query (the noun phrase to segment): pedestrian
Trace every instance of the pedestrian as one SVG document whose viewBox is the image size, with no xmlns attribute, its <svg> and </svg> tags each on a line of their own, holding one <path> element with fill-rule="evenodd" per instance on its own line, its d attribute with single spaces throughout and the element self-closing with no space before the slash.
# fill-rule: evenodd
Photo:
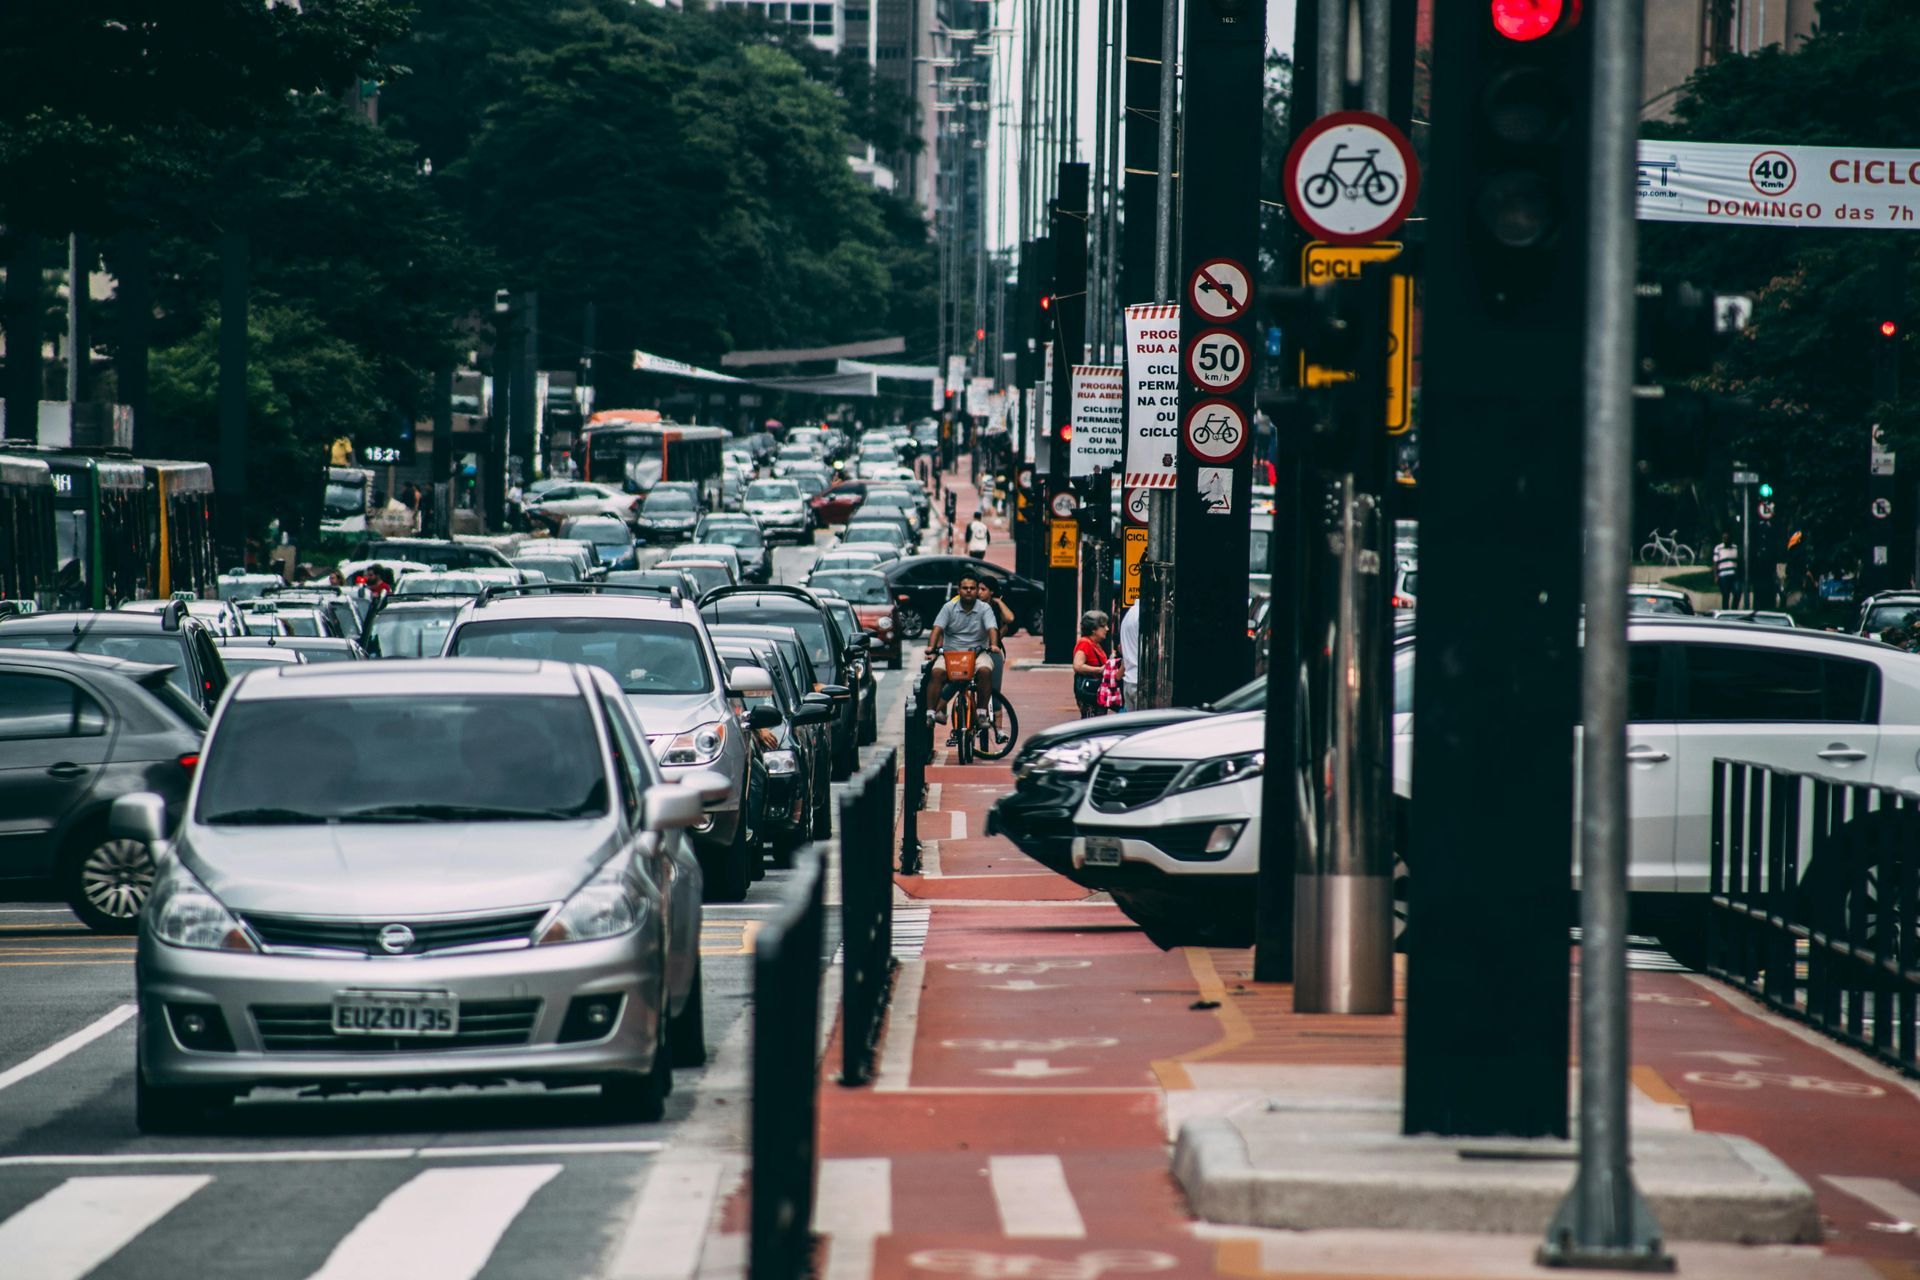
<svg viewBox="0 0 1920 1280">
<path fill-rule="evenodd" d="M 1740 568 L 1738 548 L 1732 543 L 1731 534 L 1723 530 L 1720 541 L 1712 550 L 1712 561 L 1721 597 L 1721 608 L 1728 609 L 1738 607 L 1740 594 L 1738 580 Z"/>
<path fill-rule="evenodd" d="M 1108 659 L 1105 644 L 1108 636 L 1110 621 L 1107 615 L 1096 610 L 1083 613 L 1079 623 L 1080 636 L 1072 655 L 1073 691 L 1081 718 L 1096 716 L 1105 713 L 1099 702 L 1099 694 Z"/>
<path fill-rule="evenodd" d="M 1122 690 L 1125 706 L 1129 708 L 1139 708 L 1139 652 L 1140 604 L 1137 599 L 1123 614 L 1118 631 L 1118 653 L 1121 664 Z"/>
<path fill-rule="evenodd" d="M 990 540 L 990 531 L 987 523 L 982 514 L 977 511 L 967 527 L 966 540 L 967 555 L 977 560 L 984 560 Z"/>
</svg>

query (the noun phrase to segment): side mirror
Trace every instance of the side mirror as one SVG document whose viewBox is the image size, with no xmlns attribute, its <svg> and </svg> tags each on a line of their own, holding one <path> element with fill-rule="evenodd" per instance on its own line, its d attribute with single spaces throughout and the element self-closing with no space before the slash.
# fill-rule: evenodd
<svg viewBox="0 0 1920 1280">
<path fill-rule="evenodd" d="M 830 699 L 818 703 L 808 702 L 796 710 L 793 722 L 798 725 L 806 725 L 824 723 L 831 719 L 832 715 Z"/>
<path fill-rule="evenodd" d="M 772 677 L 763 667 L 744 665 L 734 669 L 729 678 L 728 685 L 729 692 L 734 695 L 744 697 L 770 696 L 773 691 Z"/>
<path fill-rule="evenodd" d="M 725 801 L 731 793 L 732 785 L 727 776 L 711 769 L 696 769 L 682 775 L 678 780 L 679 785 L 697 795 L 705 807 L 711 808 Z"/>
<path fill-rule="evenodd" d="M 698 824 L 704 817 L 704 806 L 698 793 L 682 785 L 669 783 L 649 787 L 643 797 L 643 824 L 647 830 L 664 831 L 689 828 Z"/>
<path fill-rule="evenodd" d="M 166 838 L 165 800 L 157 794 L 150 792 L 138 792 L 118 797 L 109 808 L 108 823 L 109 834 L 116 838 L 135 840 L 150 845 L 158 844 Z"/>
<path fill-rule="evenodd" d="M 748 713 L 746 723 L 750 729 L 759 730 L 776 728 L 781 724 L 783 716 L 777 707 L 762 704 L 751 708 Z"/>
<path fill-rule="evenodd" d="M 822 684 L 818 692 L 825 694 L 833 701 L 843 701 L 851 696 L 851 690 L 847 685 L 831 684 Z"/>
<path fill-rule="evenodd" d="M 828 693 L 816 691 L 804 695 L 802 699 L 803 706 L 831 706 L 832 698 Z"/>
</svg>

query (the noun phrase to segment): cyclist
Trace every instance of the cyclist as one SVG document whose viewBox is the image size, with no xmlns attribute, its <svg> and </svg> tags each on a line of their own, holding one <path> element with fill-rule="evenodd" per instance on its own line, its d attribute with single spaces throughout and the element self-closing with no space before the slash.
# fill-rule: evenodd
<svg viewBox="0 0 1920 1280">
<path fill-rule="evenodd" d="M 979 706 L 990 706 L 995 686 L 995 666 L 992 654 L 1000 639 L 997 615 L 991 607 L 979 603 L 979 579 L 971 573 L 963 573 L 959 580 L 957 597 L 943 606 L 933 623 L 927 648 L 929 658 L 944 651 L 972 653 L 975 657 L 974 680 Z M 936 722 L 945 722 L 944 686 L 947 680 L 944 664 L 934 664 L 928 678 L 926 704 L 933 708 Z"/>
</svg>

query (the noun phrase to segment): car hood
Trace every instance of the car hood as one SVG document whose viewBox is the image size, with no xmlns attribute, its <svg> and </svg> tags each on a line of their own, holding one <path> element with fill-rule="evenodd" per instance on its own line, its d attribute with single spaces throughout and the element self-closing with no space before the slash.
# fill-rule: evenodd
<svg viewBox="0 0 1920 1280">
<path fill-rule="evenodd" d="M 1227 715 L 1217 715 L 1142 732 L 1117 744 L 1106 753 L 1105 759 L 1145 759 L 1169 761 L 1199 760 L 1263 749 L 1265 741 L 1265 711 L 1254 711 Z M 1110 723 L 1114 718 L 1098 717 L 1094 723 Z"/>
<path fill-rule="evenodd" d="M 672 694 L 628 694 L 628 701 L 649 737 L 682 732 L 713 720 L 726 718 L 728 713 L 723 710 L 711 693 L 678 695 Z"/>
<path fill-rule="evenodd" d="M 352 917 L 405 917 L 509 909 L 563 900 L 582 884 L 612 850 L 613 827 L 605 818 L 557 822 L 379 823 L 308 826 L 194 827 L 181 847 L 181 858 L 215 896 L 235 911 Z"/>
<path fill-rule="evenodd" d="M 1072 721 L 1028 735 L 1026 749 L 1036 751 L 1092 737 L 1119 734 L 1130 735 L 1211 716 L 1215 713 L 1192 708 L 1152 708 Z"/>
</svg>

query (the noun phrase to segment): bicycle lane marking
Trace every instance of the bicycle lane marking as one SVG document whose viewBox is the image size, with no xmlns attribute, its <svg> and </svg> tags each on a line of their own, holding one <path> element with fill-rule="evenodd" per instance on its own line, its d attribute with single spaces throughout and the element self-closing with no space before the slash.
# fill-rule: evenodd
<svg viewBox="0 0 1920 1280">
<path fill-rule="evenodd" d="M 1920 1100 L 1901 1087 L 1856 1066 L 1844 1049 L 1811 1043 L 1733 1004 L 1734 996 L 1688 974 L 1633 973 L 1633 1062 L 1652 1068 L 1691 1109 L 1694 1128 L 1746 1136 L 1766 1147 L 1812 1187 L 1820 1209 L 1831 1225 L 1827 1248 L 1847 1254 L 1920 1261 L 1920 1238 L 1873 1229 L 1870 1223 L 1886 1221 L 1883 1213 L 1827 1181 L 1827 1176 L 1879 1178 L 1920 1188 Z"/>
</svg>

